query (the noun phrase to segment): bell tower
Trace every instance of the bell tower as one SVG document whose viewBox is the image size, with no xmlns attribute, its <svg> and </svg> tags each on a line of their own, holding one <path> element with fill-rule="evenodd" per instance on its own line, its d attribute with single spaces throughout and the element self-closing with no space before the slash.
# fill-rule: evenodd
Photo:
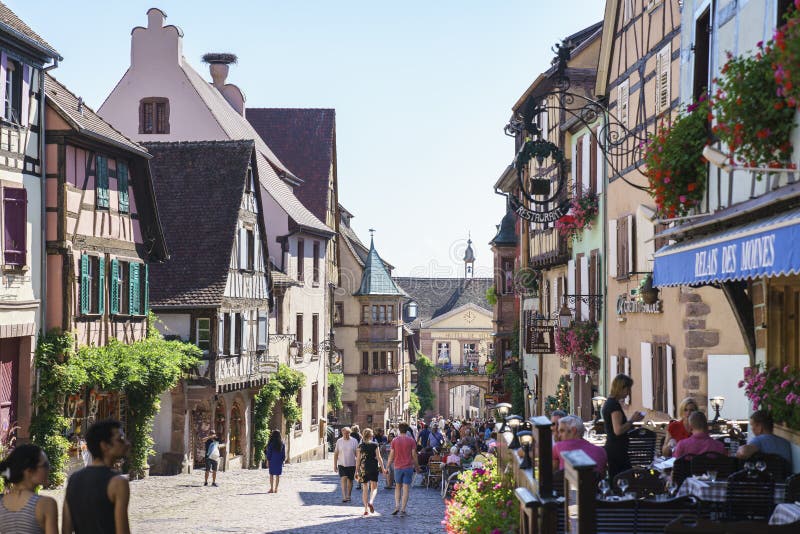
<svg viewBox="0 0 800 534">
<path fill-rule="evenodd" d="M 465 272 L 464 270 L 465 279 L 469 279 L 474 278 L 474 260 L 475 262 L 474 252 L 471 246 L 472 242 L 471 237 L 468 237 L 467 246 L 463 257 Z"/>
</svg>

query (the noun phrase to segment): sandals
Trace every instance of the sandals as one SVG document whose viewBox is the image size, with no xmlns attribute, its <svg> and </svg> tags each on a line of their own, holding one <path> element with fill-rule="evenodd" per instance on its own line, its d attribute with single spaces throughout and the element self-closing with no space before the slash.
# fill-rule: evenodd
<svg viewBox="0 0 800 534">
<path fill-rule="evenodd" d="M 374 507 L 372 503 L 369 503 L 368 505 L 370 513 L 375 513 Z"/>
</svg>

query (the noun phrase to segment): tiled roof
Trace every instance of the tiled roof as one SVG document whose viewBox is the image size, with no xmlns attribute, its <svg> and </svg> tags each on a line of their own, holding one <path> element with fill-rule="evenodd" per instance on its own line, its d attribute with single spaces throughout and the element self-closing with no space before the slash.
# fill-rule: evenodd
<svg viewBox="0 0 800 534">
<path fill-rule="evenodd" d="M 275 266 L 271 264 L 271 279 L 273 287 L 286 288 L 294 286 L 300 286 L 301 284 L 296 280 L 280 270 Z"/>
<path fill-rule="evenodd" d="M 141 145 L 131 140 L 110 125 L 81 100 L 79 109 L 79 97 L 73 93 L 48 73 L 45 77 L 45 91 L 48 104 L 52 105 L 62 118 L 80 133 L 144 156 L 149 157 L 147 150 Z"/>
<path fill-rule="evenodd" d="M 335 131 L 335 109 L 259 108 L 247 108 L 246 118 L 267 144 L 280 159 L 303 183 L 294 188 L 294 193 L 305 206 L 321 221 L 325 221 L 329 208 L 329 183 L 334 155 Z"/>
<path fill-rule="evenodd" d="M 386 267 L 377 252 L 374 246 L 374 241 L 371 241 L 369 252 L 365 261 L 365 265 L 361 281 L 360 287 L 354 294 L 355 296 L 378 295 L 393 295 L 402 296 L 406 294 L 397 287 L 390 276 Z"/>
<path fill-rule="evenodd" d="M 144 143 L 154 157 L 150 162 L 159 210 L 163 215 L 165 233 L 172 260 L 150 267 L 150 301 L 153 306 L 217 306 L 221 303 L 226 284 L 247 169 L 253 153 L 254 143 L 247 140 L 189 142 Z"/>
<path fill-rule="evenodd" d="M 429 278 L 407 277 L 394 277 L 393 279 L 397 286 L 403 290 L 418 304 L 417 318 L 413 320 L 404 315 L 404 321 L 411 323 L 412 328 L 419 328 L 419 324 L 449 312 L 468 303 L 472 303 L 490 311 L 492 307 L 486 299 L 486 292 L 495 282 L 490 278 Z"/>
<path fill-rule="evenodd" d="M 4 4 L 0 2 L 0 28 L 5 30 L 14 35 L 18 38 L 34 46 L 52 58 L 60 60 L 63 59 L 56 50 L 24 22 L 9 8 Z"/>
<path fill-rule="evenodd" d="M 518 241 L 516 233 L 516 215 L 509 205 L 506 213 L 498 227 L 498 231 L 496 235 L 489 244 L 503 246 L 516 245 Z"/>
<path fill-rule="evenodd" d="M 256 159 L 260 182 L 269 194 L 286 212 L 297 225 L 331 236 L 334 232 L 302 204 L 297 198 L 290 187 L 277 173 L 293 178 L 291 172 L 278 158 L 246 119 L 238 113 L 225 99 L 220 92 L 198 74 L 185 59 L 180 63 L 188 79 L 220 126 L 231 139 L 254 141 L 257 153 Z"/>
</svg>

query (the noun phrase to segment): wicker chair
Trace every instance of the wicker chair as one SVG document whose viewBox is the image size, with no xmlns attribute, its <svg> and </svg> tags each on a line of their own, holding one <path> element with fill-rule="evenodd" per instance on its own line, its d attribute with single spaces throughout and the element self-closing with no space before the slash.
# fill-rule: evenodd
<svg viewBox="0 0 800 534">
<path fill-rule="evenodd" d="M 629 439 L 628 452 L 629 459 L 632 467 L 649 467 L 654 460 L 656 447 L 656 432 L 645 428 L 636 428 L 627 433 Z"/>
<path fill-rule="evenodd" d="M 772 473 L 766 472 L 741 470 L 734 473 L 728 477 L 726 500 L 727 515 L 729 520 L 769 519 L 775 507 L 774 497 L 775 491 L 775 483 Z"/>
<path fill-rule="evenodd" d="M 665 483 L 656 470 L 650 469 L 634 468 L 620 473 L 615 476 L 613 482 L 613 487 L 617 488 L 619 479 L 627 479 L 629 483 L 628 490 L 636 493 L 637 498 L 642 498 L 661 494 L 665 493 Z"/>
<path fill-rule="evenodd" d="M 712 452 L 708 452 L 692 457 L 690 461 L 690 469 L 692 475 L 702 475 L 712 470 L 717 472 L 717 478 L 721 480 L 727 478 L 738 470 L 738 464 L 736 459 L 725 455 Z"/>
</svg>

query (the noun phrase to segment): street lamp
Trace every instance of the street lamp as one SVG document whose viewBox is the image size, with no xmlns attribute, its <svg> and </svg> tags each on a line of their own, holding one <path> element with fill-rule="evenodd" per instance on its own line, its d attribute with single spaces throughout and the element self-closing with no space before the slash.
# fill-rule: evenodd
<svg viewBox="0 0 800 534">
<path fill-rule="evenodd" d="M 295 361 L 299 353 L 300 347 L 299 343 L 297 341 L 293 341 L 289 346 L 289 352 L 290 358 Z"/>
<path fill-rule="evenodd" d="M 520 444 L 517 435 L 517 431 L 522 423 L 523 419 L 522 416 L 516 415 L 511 415 L 506 417 L 506 421 L 514 435 L 513 439 L 509 445 L 509 448 L 516 449 L 520 447 Z"/>
<path fill-rule="evenodd" d="M 517 437 L 519 441 L 524 453 L 523 460 L 520 466 L 521 469 L 531 469 L 532 467 L 529 454 L 531 445 L 533 441 L 533 433 L 529 430 L 522 430 L 517 433 Z"/>
<path fill-rule="evenodd" d="M 711 406 L 715 411 L 715 418 L 711 422 L 711 424 L 715 424 L 719 420 L 720 412 L 724 405 L 725 397 L 721 396 L 715 396 L 710 399 Z"/>
<path fill-rule="evenodd" d="M 606 400 L 606 397 L 600 396 L 596 396 L 591 399 L 592 403 L 595 413 L 595 418 L 594 422 L 595 424 L 600 421 L 602 407 Z"/>
<path fill-rule="evenodd" d="M 564 301 L 558 316 L 559 325 L 561 329 L 565 329 L 569 328 L 572 322 L 572 312 Z"/>
<path fill-rule="evenodd" d="M 512 406 L 510 403 L 498 403 L 495 407 L 496 414 L 499 421 L 500 421 L 500 425 L 497 429 L 498 435 L 505 432 L 507 428 L 506 423 L 506 417 L 509 413 Z"/>
</svg>

